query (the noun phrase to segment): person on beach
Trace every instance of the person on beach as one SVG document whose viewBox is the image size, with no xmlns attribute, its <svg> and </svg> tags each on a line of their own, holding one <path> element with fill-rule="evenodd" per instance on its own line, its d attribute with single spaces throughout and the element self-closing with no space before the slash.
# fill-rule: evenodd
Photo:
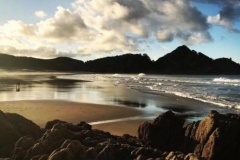
<svg viewBox="0 0 240 160">
<path fill-rule="evenodd" d="M 18 83 L 20 82 L 16 83 L 16 91 L 19 92 L 20 90 L 20 83 Z"/>
</svg>

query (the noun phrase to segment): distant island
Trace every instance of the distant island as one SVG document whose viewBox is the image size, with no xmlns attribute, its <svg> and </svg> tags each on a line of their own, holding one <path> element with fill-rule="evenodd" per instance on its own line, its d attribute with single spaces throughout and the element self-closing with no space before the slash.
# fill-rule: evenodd
<svg viewBox="0 0 240 160">
<path fill-rule="evenodd" d="M 53 59 L 41 59 L 26 57 L 18 57 L 5 54 L 0 54 L 0 68 L 5 69 L 21 69 L 43 71 L 65 71 L 84 72 L 107 73 L 137 73 L 160 74 L 169 74 L 198 75 L 216 75 L 220 74 L 231 75 L 240 75 L 240 64 L 235 62 L 230 58 L 225 58 L 213 59 L 207 56 L 202 53 L 190 50 L 187 46 L 183 45 L 155 61 L 151 60 L 147 54 L 134 54 L 128 53 L 123 55 L 111 57 L 107 57 L 89 61 L 85 62 L 78 60 L 66 57 L 60 57 Z"/>
</svg>

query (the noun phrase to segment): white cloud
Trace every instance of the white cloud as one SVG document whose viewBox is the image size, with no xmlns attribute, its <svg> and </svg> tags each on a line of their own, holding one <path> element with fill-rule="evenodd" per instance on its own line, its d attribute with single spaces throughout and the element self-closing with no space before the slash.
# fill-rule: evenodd
<svg viewBox="0 0 240 160">
<path fill-rule="evenodd" d="M 48 56 L 59 55 L 68 55 L 72 56 L 76 54 L 85 55 L 96 53 L 111 53 L 115 51 L 124 52 L 139 51 L 145 49 L 144 44 L 139 43 L 139 40 L 145 41 L 156 40 L 160 42 L 170 42 L 176 39 L 183 43 L 192 45 L 211 41 L 211 36 L 208 31 L 209 25 L 206 21 L 206 17 L 201 13 L 186 0 L 153 0 L 149 1 L 145 0 L 76 0 L 72 5 L 72 10 L 58 6 L 54 16 L 43 20 L 35 24 L 26 24 L 21 21 L 10 21 L 0 27 L 0 33 L 11 38 L 8 42 L 0 41 L 0 45 L 5 46 L 5 51 L 12 52 L 16 52 L 20 54 L 28 53 L 32 52 L 32 55 L 43 55 Z M 60 52 L 55 45 L 60 43 L 69 44 L 75 43 L 74 47 Z M 22 48 L 20 44 L 11 48 L 7 48 L 14 42 L 14 38 L 24 44 Z M 42 10 L 35 13 L 38 17 L 42 18 L 46 15 Z"/>
<path fill-rule="evenodd" d="M 221 26 L 228 29 L 228 31 L 233 32 L 239 33 L 239 30 L 234 28 L 233 27 L 233 21 L 230 20 L 226 18 L 222 18 L 220 14 L 215 15 L 217 16 L 208 16 L 207 19 L 208 22 L 216 25 Z"/>
<path fill-rule="evenodd" d="M 82 52 L 86 51 L 89 52 L 112 52 L 114 48 L 103 41 L 99 41 L 96 39 L 105 39 L 107 35 L 106 32 L 111 32 L 114 36 L 119 34 L 125 38 L 121 38 L 125 41 L 112 41 L 111 46 L 120 46 L 115 49 L 125 51 L 127 49 L 140 49 L 137 42 L 129 46 L 128 42 L 136 38 L 136 39 L 147 38 L 152 35 L 160 41 L 163 42 L 171 42 L 176 38 L 191 45 L 199 43 L 204 43 L 212 40 L 208 31 L 209 27 L 204 16 L 194 7 L 187 1 L 181 0 L 173 0 L 167 1 L 163 0 L 145 1 L 137 0 L 133 1 L 119 0 L 106 0 L 108 1 L 95 0 L 91 1 L 87 0 L 79 0 L 72 4 L 72 5 L 77 12 L 81 15 L 87 27 L 94 30 L 96 34 L 95 40 L 90 43 L 91 45 L 83 47 Z M 184 32 L 187 32 L 188 37 L 192 37 L 187 39 L 183 36 L 178 36 Z M 196 34 L 199 39 L 196 41 Z M 190 42 L 191 38 L 194 40 Z"/>
<path fill-rule="evenodd" d="M 84 22 L 80 15 L 76 12 L 72 12 L 68 9 L 64 9 L 63 7 L 58 7 L 54 17 L 41 22 L 37 23 L 38 31 L 39 35 L 44 38 L 48 38 L 49 41 L 58 42 L 63 42 L 83 40 L 87 40 L 88 38 L 88 31 Z"/>
<path fill-rule="evenodd" d="M 94 40 L 85 45 L 83 45 L 80 47 L 79 48 L 79 52 L 86 55 L 87 54 L 89 54 L 99 52 L 105 52 L 110 53 L 116 51 L 128 52 L 129 51 L 134 51 L 139 50 L 135 47 L 134 40 L 130 38 L 128 38 L 120 33 L 119 33 L 112 31 L 105 31 L 100 34 L 98 34 L 96 35 Z"/>
<path fill-rule="evenodd" d="M 12 21 L 9 21 L 5 24 L 2 26 L 0 26 L 0 33 L 11 36 L 34 36 L 35 34 L 35 26 L 32 24 L 25 24 L 24 22 L 20 21 L 10 20 Z"/>
<path fill-rule="evenodd" d="M 47 14 L 43 11 L 37 11 L 35 12 L 35 16 L 37 16 L 39 18 L 43 18 L 47 17 Z"/>
</svg>

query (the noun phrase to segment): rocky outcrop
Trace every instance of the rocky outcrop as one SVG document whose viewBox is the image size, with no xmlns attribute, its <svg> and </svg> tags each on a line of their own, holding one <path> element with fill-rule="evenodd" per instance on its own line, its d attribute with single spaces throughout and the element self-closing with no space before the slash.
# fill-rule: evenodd
<svg viewBox="0 0 240 160">
<path fill-rule="evenodd" d="M 240 159 L 240 115 L 230 114 L 222 115 L 215 111 L 211 111 L 207 117 L 204 120 L 192 123 L 184 127 L 182 121 L 175 115 L 171 111 L 161 115 L 157 118 L 151 123 L 146 122 L 140 126 L 138 132 L 139 138 L 143 140 L 147 143 L 161 149 L 173 150 L 174 151 L 178 150 L 186 154 L 189 153 L 193 153 L 204 158 L 208 160 L 221 160 Z M 172 139 L 176 139 L 175 143 L 176 145 L 175 147 Z M 184 134 L 183 135 L 179 128 L 183 129 Z M 166 146 L 162 145 L 165 144 Z"/>
<path fill-rule="evenodd" d="M 186 136 L 182 149 L 187 152 L 193 152 L 204 157 L 208 159 L 215 160 L 238 159 L 240 159 L 240 115 L 230 114 L 222 115 L 215 111 L 212 111 L 208 116 L 208 117 L 201 121 L 196 123 L 190 124 L 186 127 L 185 138 Z"/>
<path fill-rule="evenodd" d="M 55 120 L 47 123 L 45 129 L 45 133 L 38 139 L 35 138 L 36 135 L 31 132 L 28 136 L 24 136 L 17 140 L 13 148 L 11 156 L 7 156 L 9 160 L 13 159 L 16 160 L 77 160 L 128 160 L 225 160 L 240 159 L 240 115 L 230 114 L 222 115 L 215 111 L 211 111 L 207 117 L 204 120 L 192 123 L 184 126 L 184 120 L 179 117 L 172 112 L 169 111 L 157 117 L 152 123 L 146 122 L 141 125 L 138 130 L 138 138 L 130 135 L 116 136 L 112 135 L 108 132 L 97 130 L 93 130 L 91 126 L 85 122 L 81 122 L 76 125 L 59 120 Z M 22 132 L 12 129 L 12 137 Z M 0 127 L 9 127 L 11 123 L 7 122 Z M 1 113 L 1 120 L 5 120 L 3 118 L 7 114 Z M 26 127 L 26 131 L 30 128 Z"/>
<path fill-rule="evenodd" d="M 91 126 L 85 122 L 80 122 L 79 124 L 75 125 L 63 121 L 57 120 L 53 120 L 55 121 L 48 122 L 45 128 L 45 132 L 39 140 L 35 140 L 29 136 L 22 137 L 16 142 L 13 154 L 10 158 L 16 160 L 65 160 L 118 160 L 166 160 L 164 159 L 171 160 L 201 160 L 201 158 L 194 154 L 185 154 L 181 152 L 177 151 L 171 152 L 166 151 L 162 151 L 149 145 L 144 143 L 136 137 L 128 135 L 124 135 L 120 137 L 112 135 L 110 133 L 98 130 L 93 130 Z"/>
<path fill-rule="evenodd" d="M 8 156 L 13 151 L 14 145 L 21 137 L 29 135 L 30 136 L 34 138 L 32 139 L 38 139 L 41 135 L 41 128 L 31 121 L 17 114 L 7 113 L 3 113 L 1 110 L 0 112 L 0 155 L 3 156 Z M 27 139 L 28 142 L 25 143 L 31 143 Z M 26 145 L 28 144 L 23 144 Z"/>
</svg>

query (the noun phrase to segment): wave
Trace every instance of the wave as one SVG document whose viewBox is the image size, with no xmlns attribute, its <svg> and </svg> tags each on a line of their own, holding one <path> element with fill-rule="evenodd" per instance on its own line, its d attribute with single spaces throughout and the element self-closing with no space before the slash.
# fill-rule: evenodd
<svg viewBox="0 0 240 160">
<path fill-rule="evenodd" d="M 220 78 L 216 78 L 212 80 L 215 82 L 221 82 L 234 83 L 240 83 L 240 80 L 238 79 L 230 79 L 222 77 Z"/>
<path fill-rule="evenodd" d="M 146 75 L 143 73 L 139 73 L 138 76 L 141 77 Z"/>
<path fill-rule="evenodd" d="M 181 97 L 197 100 L 206 103 L 215 105 L 224 108 L 230 108 L 240 110 L 239 104 L 236 105 L 239 99 L 234 94 L 238 95 L 239 89 L 232 91 L 233 86 L 240 86 L 240 79 L 232 77 L 233 78 L 220 77 L 222 78 L 200 78 L 202 79 L 196 78 L 179 78 L 161 77 L 156 77 L 146 76 L 142 77 L 144 74 L 138 74 L 142 76 L 134 76 L 127 80 L 123 83 L 129 88 L 134 89 L 140 91 L 147 91 L 150 93 L 165 93 L 175 95 Z M 227 99 L 222 96 L 226 94 L 226 98 L 232 98 L 236 97 L 238 99 L 234 100 Z M 222 89 L 219 92 L 219 88 Z"/>
<path fill-rule="evenodd" d="M 119 77 L 121 75 L 117 74 L 113 74 L 112 77 Z"/>
<path fill-rule="evenodd" d="M 178 92 L 165 91 L 165 93 L 168 93 L 173 94 L 177 96 L 187 98 L 196 100 L 201 101 L 207 103 L 213 104 L 224 108 L 228 108 L 231 107 L 231 106 L 224 104 L 220 102 L 217 102 L 213 100 L 214 98 L 209 99 L 205 99 L 197 97 L 192 96 L 186 93 Z M 239 108 L 235 108 L 238 109 L 240 109 L 240 105 Z"/>
</svg>

